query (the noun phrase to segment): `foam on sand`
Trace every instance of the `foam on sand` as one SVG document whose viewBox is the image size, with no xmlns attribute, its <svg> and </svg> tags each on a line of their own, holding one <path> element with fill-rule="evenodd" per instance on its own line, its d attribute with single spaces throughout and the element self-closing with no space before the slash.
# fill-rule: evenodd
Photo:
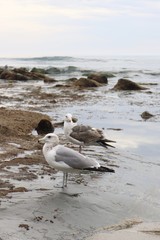
<svg viewBox="0 0 160 240">
<path fill-rule="evenodd" d="M 127 239 L 134 240 L 154 240 L 159 239 L 160 235 L 160 222 L 143 222 L 139 220 L 129 220 L 127 221 L 126 221 L 117 225 L 109 226 L 111 227 L 105 227 L 102 229 L 97 233 L 91 237 L 87 238 L 87 240 L 107 240 L 105 239 L 114 240 L 129 240 Z"/>
</svg>

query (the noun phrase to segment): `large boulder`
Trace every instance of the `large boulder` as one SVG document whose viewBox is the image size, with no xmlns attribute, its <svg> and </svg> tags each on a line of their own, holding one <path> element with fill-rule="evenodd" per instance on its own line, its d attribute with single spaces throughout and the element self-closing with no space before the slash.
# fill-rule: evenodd
<svg viewBox="0 0 160 240">
<path fill-rule="evenodd" d="M 81 78 L 77 80 L 78 81 L 73 82 L 73 86 L 83 88 L 88 88 L 97 87 L 101 86 L 101 84 L 94 80 L 85 78 Z"/>
<path fill-rule="evenodd" d="M 106 76 L 102 74 L 90 74 L 88 75 L 88 79 L 96 80 L 95 81 L 100 83 L 103 84 L 107 84 L 108 82 L 108 80 Z"/>
<path fill-rule="evenodd" d="M 122 90 L 127 90 L 131 91 L 134 90 L 132 91 L 139 90 L 144 90 L 148 88 L 143 87 L 136 83 L 130 80 L 126 79 L 122 79 L 124 78 L 120 79 L 119 79 L 117 83 L 113 88 L 113 90 L 119 90 L 117 91 Z"/>
</svg>

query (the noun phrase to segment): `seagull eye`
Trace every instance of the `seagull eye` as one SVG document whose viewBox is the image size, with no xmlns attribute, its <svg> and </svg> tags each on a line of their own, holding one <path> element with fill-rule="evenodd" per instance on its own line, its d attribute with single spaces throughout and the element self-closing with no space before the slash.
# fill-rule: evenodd
<svg viewBox="0 0 160 240">
<path fill-rule="evenodd" d="M 48 138 L 51 138 L 51 136 L 48 136 Z"/>
</svg>

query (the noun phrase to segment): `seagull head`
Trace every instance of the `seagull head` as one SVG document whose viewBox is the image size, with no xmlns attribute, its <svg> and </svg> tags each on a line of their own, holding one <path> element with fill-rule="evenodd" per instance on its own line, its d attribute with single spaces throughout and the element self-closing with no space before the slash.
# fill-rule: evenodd
<svg viewBox="0 0 160 240">
<path fill-rule="evenodd" d="M 65 117 L 64 121 L 68 122 L 72 122 L 72 115 L 73 114 L 67 113 Z"/>
<path fill-rule="evenodd" d="M 42 138 L 38 140 L 38 142 L 43 143 L 47 143 L 51 144 L 55 146 L 59 144 L 59 140 L 58 136 L 54 133 L 49 133 Z"/>
</svg>

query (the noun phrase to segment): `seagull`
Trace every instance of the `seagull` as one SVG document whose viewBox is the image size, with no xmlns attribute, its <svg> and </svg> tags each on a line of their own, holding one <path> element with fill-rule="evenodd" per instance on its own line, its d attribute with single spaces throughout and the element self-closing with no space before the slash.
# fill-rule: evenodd
<svg viewBox="0 0 160 240">
<path fill-rule="evenodd" d="M 43 154 L 48 164 L 55 169 L 56 169 L 63 172 L 63 183 L 62 188 L 67 187 L 68 172 L 72 172 L 92 171 L 107 172 L 115 172 L 114 170 L 107 167 L 102 166 L 95 160 L 85 156 L 78 152 L 74 150 L 59 144 L 59 137 L 54 133 L 49 133 L 42 138 L 37 141 L 44 144 L 43 147 Z"/>
<path fill-rule="evenodd" d="M 102 146 L 106 148 L 111 147 L 115 148 L 111 145 L 106 142 L 110 142 L 114 143 L 116 142 L 105 138 L 103 131 L 100 129 L 90 127 L 92 126 L 82 125 L 77 125 L 77 122 L 73 122 L 72 117 L 73 116 L 69 113 L 67 114 L 66 115 L 64 121 L 64 133 L 66 138 L 71 142 L 75 144 L 79 145 L 79 152 L 81 152 L 82 146 L 87 145 L 93 145 L 97 144 Z"/>
</svg>

